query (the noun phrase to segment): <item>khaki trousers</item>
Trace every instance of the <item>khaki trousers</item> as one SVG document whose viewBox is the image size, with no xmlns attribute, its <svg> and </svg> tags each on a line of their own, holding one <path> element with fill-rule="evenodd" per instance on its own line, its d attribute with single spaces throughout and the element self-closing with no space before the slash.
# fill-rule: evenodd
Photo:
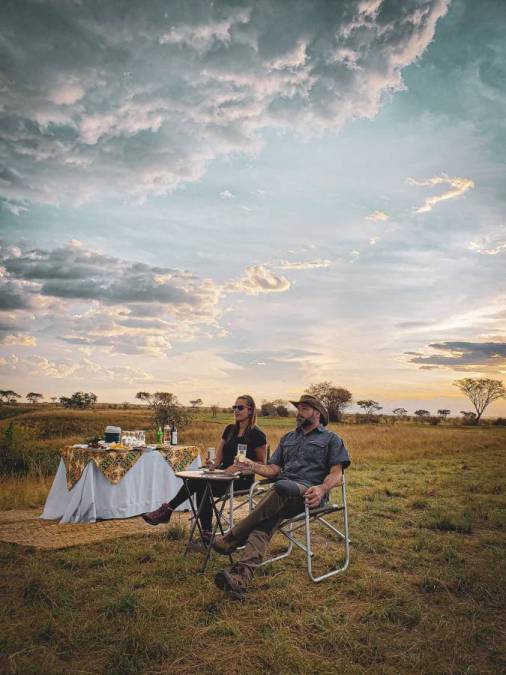
<svg viewBox="0 0 506 675">
<path fill-rule="evenodd" d="M 274 489 L 270 489 L 250 514 L 234 527 L 231 532 L 236 540 L 247 543 L 237 564 L 245 568 L 252 574 L 261 563 L 265 555 L 266 550 L 273 533 L 283 519 L 297 515 L 304 510 L 303 491 L 307 489 L 301 485 L 301 496 L 281 496 Z"/>
</svg>

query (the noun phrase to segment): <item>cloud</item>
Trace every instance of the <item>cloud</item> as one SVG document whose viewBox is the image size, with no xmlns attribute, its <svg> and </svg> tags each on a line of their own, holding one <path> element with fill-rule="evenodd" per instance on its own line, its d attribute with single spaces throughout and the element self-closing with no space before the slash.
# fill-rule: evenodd
<svg viewBox="0 0 506 675">
<path fill-rule="evenodd" d="M 37 345 L 37 341 L 34 336 L 26 335 L 8 335 L 0 339 L 0 342 L 6 345 L 17 345 L 30 347 L 34 347 Z"/>
<path fill-rule="evenodd" d="M 432 343 L 427 346 L 434 352 L 430 354 L 414 356 L 408 360 L 424 369 L 441 367 L 459 371 L 487 372 L 502 373 L 506 372 L 506 342 L 477 342 L 455 341 L 447 341 L 438 343 Z"/>
<path fill-rule="evenodd" d="M 387 221 L 390 217 L 385 213 L 381 211 L 377 210 L 376 210 L 367 216 L 366 215 L 366 220 L 375 221 Z"/>
<path fill-rule="evenodd" d="M 4 201 L 2 205 L 5 209 L 11 213 L 16 216 L 20 216 L 21 214 L 29 211 L 29 209 L 19 204 L 15 204 L 8 201 Z"/>
<path fill-rule="evenodd" d="M 300 365 L 312 360 L 316 357 L 320 356 L 319 352 L 304 349 L 288 348 L 281 350 L 262 350 L 246 349 L 223 353 L 222 355 L 226 360 L 243 367 L 254 366 L 271 366 L 271 367 L 290 364 L 293 365 Z"/>
<path fill-rule="evenodd" d="M 483 332 L 501 334 L 505 331 L 506 322 L 505 297 L 503 293 L 499 295 L 486 301 L 482 300 L 478 306 L 467 311 L 452 314 L 445 311 L 445 316 L 441 320 L 421 321 L 406 321 L 397 323 L 396 326 L 402 329 L 405 334 L 412 334 L 434 332 L 441 333 L 471 331 L 475 334 Z"/>
<path fill-rule="evenodd" d="M 480 240 L 472 241 L 468 243 L 468 250 L 485 255 L 497 255 L 505 251 L 506 251 L 506 239 L 502 238 L 505 235 L 484 235 Z"/>
<path fill-rule="evenodd" d="M 12 281 L 7 278 L 0 277 L 0 311 L 25 310 L 32 308 L 33 304 L 30 294 L 25 292 L 25 285 L 16 281 Z"/>
<path fill-rule="evenodd" d="M 21 308 L 26 307 L 26 300 L 19 295 L 20 289 L 12 285 L 20 280 L 38 283 L 40 294 L 57 298 L 81 300 L 95 300 L 108 304 L 137 303 L 161 303 L 171 306 L 174 311 L 189 305 L 198 309 L 217 304 L 218 289 L 208 280 L 198 278 L 188 272 L 122 260 L 78 246 L 74 242 L 69 246 L 51 250 L 35 249 L 27 250 L 20 255 L 13 256 L 8 253 L 0 258 L 6 271 L 16 282 L 6 281 L 3 296 L 4 302 Z"/>
<path fill-rule="evenodd" d="M 111 352 L 160 356 L 170 350 L 173 341 L 190 341 L 204 331 L 208 334 L 219 333 L 218 318 L 220 314 L 219 302 L 222 294 L 221 287 L 209 279 L 201 278 L 186 271 L 124 260 L 85 248 L 80 242 L 73 240 L 67 246 L 50 250 L 39 248 L 0 248 L 0 263 L 3 275 L 0 279 L 0 308 L 10 312 L 13 318 L 4 321 L 4 326 L 0 325 L 0 334 L 21 336 L 25 331 L 83 346 L 96 346 Z M 33 321 L 37 309 L 37 323 Z"/>
<path fill-rule="evenodd" d="M 242 292 L 251 295 L 257 295 L 261 293 L 270 293 L 287 291 L 290 287 L 290 283 L 284 276 L 278 276 L 266 265 L 252 265 L 246 268 L 244 276 L 240 279 L 224 286 L 224 291 L 228 293 L 238 293 Z"/>
<path fill-rule="evenodd" d="M 235 199 L 235 195 L 228 190 L 223 190 L 225 191 L 220 192 L 220 198 L 224 200 L 228 200 Z"/>
<path fill-rule="evenodd" d="M 7 316 L 0 325 L 0 334 L 6 343 L 30 345 L 37 337 L 57 340 L 70 345 L 100 349 L 110 354 L 146 355 L 156 357 L 166 356 L 176 342 L 190 342 L 200 337 L 223 337 L 227 332 L 220 324 L 223 297 L 231 293 L 253 295 L 284 292 L 290 288 L 290 282 L 267 265 L 249 265 L 239 279 L 219 284 L 208 278 L 201 278 L 187 271 L 120 259 L 85 247 L 80 241 L 71 240 L 67 246 L 53 249 L 9 247 L 0 249 L 0 307 Z"/>
<path fill-rule="evenodd" d="M 293 261 L 287 261 L 285 260 L 281 261 L 279 267 L 283 269 L 287 269 L 302 270 L 320 268 L 325 268 L 329 267 L 333 263 L 329 260 L 318 259 L 310 261 L 303 261 L 299 262 Z"/>
<path fill-rule="evenodd" d="M 431 211 L 434 205 L 442 201 L 456 198 L 461 196 L 470 189 L 474 188 L 474 182 L 468 178 L 451 177 L 444 174 L 425 180 L 419 180 L 409 177 L 406 181 L 412 185 L 425 187 L 426 186 L 432 186 L 444 184 L 448 185 L 453 188 L 439 195 L 435 195 L 426 199 L 423 205 L 415 209 L 415 213 L 423 213 Z"/>
<path fill-rule="evenodd" d="M 1 137 L 5 168 L 0 170 L 0 195 L 25 207 L 27 202 L 55 204 L 68 199 L 78 203 L 116 192 L 141 202 L 150 196 L 167 195 L 180 186 L 201 179 L 213 159 L 241 154 L 255 157 L 261 149 L 263 129 L 288 129 L 304 136 L 338 130 L 351 119 L 375 117 L 388 93 L 403 89 L 402 70 L 416 60 L 431 42 L 438 20 L 446 14 L 449 0 L 427 0 L 423 3 L 359 2 L 348 0 L 335 4 L 322 0 L 310 3 L 276 0 L 239 9 L 224 0 L 137 4 L 111 0 L 98 18 L 88 3 L 20 3 L 15 11 L 5 12 L 2 20 L 4 77 L 2 81 Z"/>
<path fill-rule="evenodd" d="M 144 383 L 154 380 L 153 375 L 140 368 L 116 364 L 110 367 L 104 366 L 86 357 L 79 360 L 66 358 L 55 360 L 40 356 L 32 356 L 21 359 L 14 355 L 0 358 L 0 371 L 6 374 L 27 375 L 33 377 L 42 377 L 52 380 L 63 380 L 67 379 L 89 381 L 92 377 L 94 382 L 114 382 L 127 384 Z"/>
</svg>

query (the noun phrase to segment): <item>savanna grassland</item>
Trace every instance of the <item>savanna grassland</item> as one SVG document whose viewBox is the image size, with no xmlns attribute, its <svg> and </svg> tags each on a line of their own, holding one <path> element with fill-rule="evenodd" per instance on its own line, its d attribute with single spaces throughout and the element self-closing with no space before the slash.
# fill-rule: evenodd
<svg viewBox="0 0 506 675">
<path fill-rule="evenodd" d="M 205 575 L 200 573 L 201 556 L 197 551 L 184 558 L 182 541 L 175 530 L 160 536 L 138 536 L 61 550 L 43 551 L 0 543 L 2 612 L 0 622 L 0 671 L 8 673 L 435 673 L 500 673 L 506 671 L 504 630 L 505 556 L 506 428 L 401 425 L 339 425 L 334 428 L 345 440 L 353 460 L 347 479 L 352 543 L 350 567 L 344 574 L 315 585 L 304 575 L 302 552 L 260 570 L 244 603 L 231 601 L 213 586 L 213 575 L 226 560 L 214 556 Z M 50 411 L 41 409 L 5 419 L 0 424 L 1 436 L 11 422 L 11 453 L 26 450 L 27 476 L 3 478 L 0 490 L 0 508 L 7 509 L 43 506 L 58 460 L 57 447 L 102 432 L 106 423 L 118 423 L 121 427 L 147 428 L 150 416 L 143 410 Z M 227 417 L 212 418 L 201 415 L 179 435 L 181 442 L 215 446 Z M 293 419 L 259 419 L 271 446 L 293 425 Z M 319 536 L 320 570 L 332 562 L 336 552 Z M 279 535 L 273 541 L 273 549 L 281 543 Z"/>
</svg>

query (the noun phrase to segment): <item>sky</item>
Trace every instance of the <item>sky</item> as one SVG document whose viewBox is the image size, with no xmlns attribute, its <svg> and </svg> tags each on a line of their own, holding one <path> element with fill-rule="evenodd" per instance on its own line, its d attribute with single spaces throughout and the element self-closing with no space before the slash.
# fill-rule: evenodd
<svg viewBox="0 0 506 675">
<path fill-rule="evenodd" d="M 506 125 L 506 3 L 501 0 L 365 0 L 151 1 L 3 0 L 0 9 L 0 365 L 2 388 L 51 397 L 92 390 L 102 402 L 133 402 L 137 391 L 171 391 L 183 404 L 200 396 L 206 404 L 230 405 L 241 392 L 263 400 L 297 398 L 310 384 L 327 380 L 352 392 L 354 400 L 375 399 L 387 413 L 396 407 L 452 410 L 453 415 L 473 408 L 452 383 L 465 376 L 506 380 L 506 185 L 504 168 Z M 506 399 L 491 405 L 488 414 L 506 414 Z"/>
</svg>

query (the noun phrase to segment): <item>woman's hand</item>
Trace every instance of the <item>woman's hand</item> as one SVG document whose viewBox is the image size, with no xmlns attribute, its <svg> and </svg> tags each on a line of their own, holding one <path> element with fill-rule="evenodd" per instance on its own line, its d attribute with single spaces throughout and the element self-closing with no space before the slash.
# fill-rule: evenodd
<svg viewBox="0 0 506 675">
<path fill-rule="evenodd" d="M 234 474 L 238 472 L 239 470 L 236 464 L 233 464 L 223 470 L 225 471 L 223 472 L 230 474 Z"/>
</svg>

